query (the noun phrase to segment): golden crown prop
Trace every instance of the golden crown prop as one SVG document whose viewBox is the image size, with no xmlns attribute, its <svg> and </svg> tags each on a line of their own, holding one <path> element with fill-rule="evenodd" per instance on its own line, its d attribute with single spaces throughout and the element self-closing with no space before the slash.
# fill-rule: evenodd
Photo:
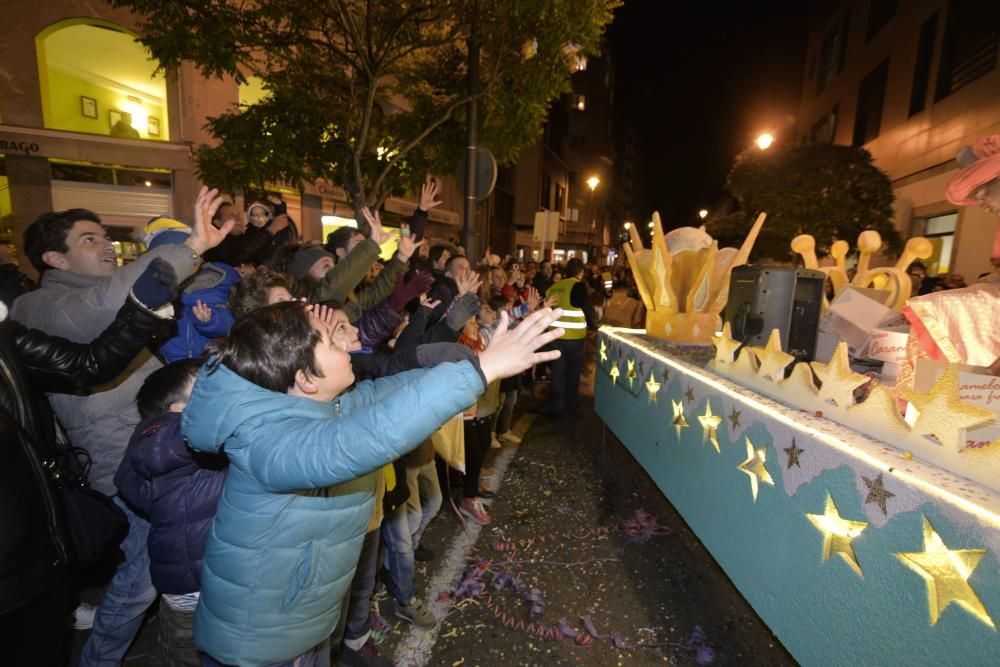
<svg viewBox="0 0 1000 667">
<path fill-rule="evenodd" d="M 638 231 L 634 225 L 630 227 L 631 244 L 625 244 L 625 251 L 646 311 L 646 335 L 683 344 L 711 345 L 713 333 L 719 330 L 720 314 L 727 302 L 732 267 L 745 264 L 767 215 L 760 213 L 740 248 L 718 248 L 717 242 L 708 235 L 704 228 L 682 227 L 664 234 L 659 214 L 654 212 L 651 249 L 645 249 Z"/>
</svg>

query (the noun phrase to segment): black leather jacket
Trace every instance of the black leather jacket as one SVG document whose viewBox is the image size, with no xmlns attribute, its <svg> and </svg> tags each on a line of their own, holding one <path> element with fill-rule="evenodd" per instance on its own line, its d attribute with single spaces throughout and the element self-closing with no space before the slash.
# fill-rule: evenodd
<svg viewBox="0 0 1000 667">
<path fill-rule="evenodd" d="M 163 321 L 129 298 L 109 327 L 90 344 L 78 344 L 31 329 L 11 320 L 0 322 L 0 439 L 3 455 L 0 467 L 0 615 L 9 612 L 44 592 L 64 575 L 68 559 L 62 522 L 60 499 L 40 460 L 49 449 L 38 409 L 39 392 L 68 392 L 109 381 L 122 372 L 158 330 Z"/>
</svg>

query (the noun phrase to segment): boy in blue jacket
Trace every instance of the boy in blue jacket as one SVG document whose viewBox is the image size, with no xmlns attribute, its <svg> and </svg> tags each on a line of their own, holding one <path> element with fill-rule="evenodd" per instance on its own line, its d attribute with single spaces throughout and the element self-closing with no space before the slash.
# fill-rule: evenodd
<svg viewBox="0 0 1000 667">
<path fill-rule="evenodd" d="M 548 309 L 536 313 L 514 330 L 500 332 L 477 360 L 449 363 L 357 384 L 352 391 L 345 391 L 355 382 L 349 356 L 330 327 L 298 303 L 280 303 L 251 312 L 234 323 L 229 335 L 200 372 L 182 418 L 182 431 L 192 447 L 205 451 L 225 450 L 230 464 L 204 556 L 201 596 L 194 621 L 195 641 L 211 665 L 329 665 L 329 636 L 336 626 L 374 506 L 375 472 L 416 446 L 475 399 L 491 381 L 519 373 L 537 363 L 556 358 L 557 353 L 535 351 L 563 334 L 561 330 L 544 331 L 559 315 Z"/>
</svg>

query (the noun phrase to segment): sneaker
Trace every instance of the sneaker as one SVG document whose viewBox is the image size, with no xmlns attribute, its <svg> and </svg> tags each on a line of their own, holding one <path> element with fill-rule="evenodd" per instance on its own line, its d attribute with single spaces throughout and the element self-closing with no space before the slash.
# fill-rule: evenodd
<svg viewBox="0 0 1000 667">
<path fill-rule="evenodd" d="M 380 656 L 372 638 L 369 636 L 364 645 L 357 651 L 349 648 L 345 645 L 341 649 L 338 662 L 338 667 L 393 667 L 394 663 L 387 658 Z"/>
<path fill-rule="evenodd" d="M 477 498 L 464 498 L 459 505 L 459 510 L 463 515 L 481 525 L 488 525 L 492 519 L 485 510 L 481 501 Z"/>
<path fill-rule="evenodd" d="M 410 623 L 416 627 L 425 630 L 433 628 L 437 623 L 436 619 L 419 598 L 414 597 L 409 603 L 405 605 L 397 602 L 395 614 L 398 618 L 402 619 Z"/>
<path fill-rule="evenodd" d="M 413 553 L 415 561 L 422 562 L 427 562 L 432 561 L 435 557 L 435 552 L 421 545 L 414 549 Z"/>
<path fill-rule="evenodd" d="M 83 602 L 81 602 L 76 609 L 74 613 L 73 629 L 78 630 L 88 630 L 92 628 L 97 608 L 96 606 Z"/>
<path fill-rule="evenodd" d="M 491 433 L 491 449 L 502 449 L 502 443 L 500 442 L 495 434 Z"/>
<path fill-rule="evenodd" d="M 513 444 L 522 444 L 522 438 L 518 436 L 512 431 L 508 430 L 499 436 L 499 440 L 506 443 Z"/>
<path fill-rule="evenodd" d="M 491 499 L 495 498 L 495 492 L 481 485 L 478 492 L 477 496 L 480 500 Z"/>
</svg>

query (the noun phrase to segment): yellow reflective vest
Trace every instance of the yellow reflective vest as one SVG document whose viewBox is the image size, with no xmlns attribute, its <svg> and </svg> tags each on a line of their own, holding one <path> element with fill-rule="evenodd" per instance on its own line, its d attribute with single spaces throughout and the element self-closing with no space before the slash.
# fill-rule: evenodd
<svg viewBox="0 0 1000 667">
<path fill-rule="evenodd" d="M 585 315 L 583 310 L 572 305 L 570 299 L 571 292 L 575 284 L 581 281 L 575 278 L 566 278 L 555 283 L 546 291 L 546 297 L 558 294 L 559 302 L 556 306 L 562 310 L 562 316 L 550 326 L 553 328 L 564 328 L 563 340 L 579 340 L 585 338 L 587 327 Z"/>
</svg>

